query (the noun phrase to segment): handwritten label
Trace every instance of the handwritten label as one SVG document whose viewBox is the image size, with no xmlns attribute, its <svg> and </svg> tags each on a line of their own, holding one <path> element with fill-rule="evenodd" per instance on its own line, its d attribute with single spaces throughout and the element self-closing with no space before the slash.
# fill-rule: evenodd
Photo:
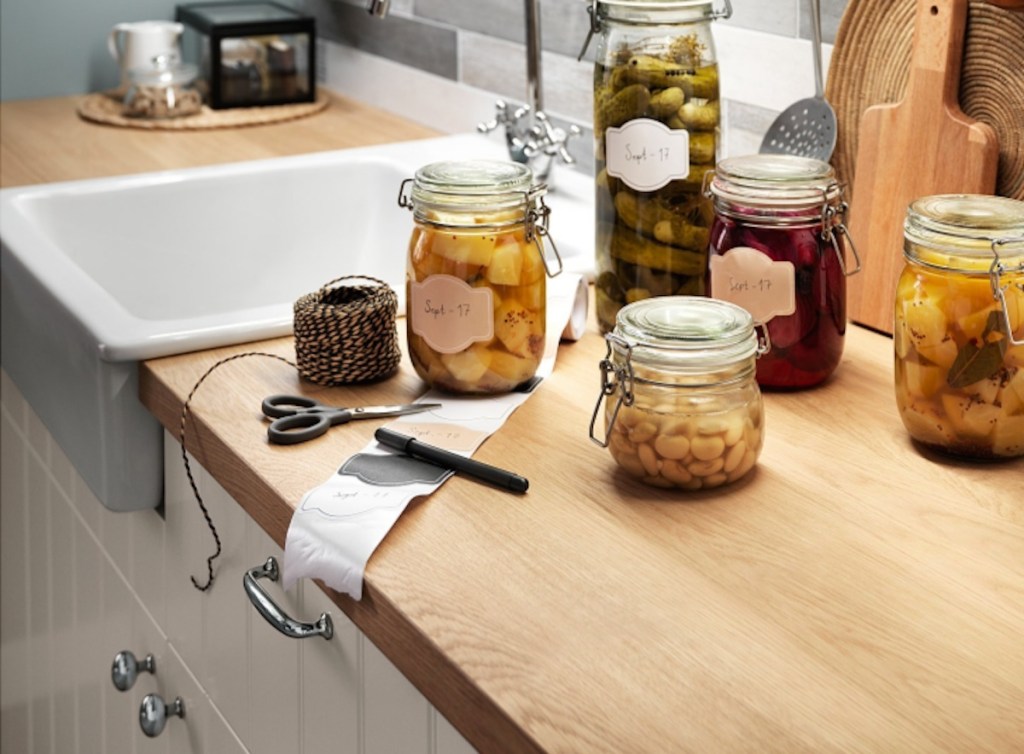
<svg viewBox="0 0 1024 754">
<path fill-rule="evenodd" d="M 472 429 L 468 427 L 451 424 L 416 422 L 412 416 L 400 422 L 399 430 L 417 439 L 453 452 L 470 454 L 487 438 L 488 432 Z"/>
<path fill-rule="evenodd" d="M 477 341 L 490 341 L 493 337 L 493 295 L 491 289 L 484 287 L 472 287 L 462 280 L 450 275 L 432 275 L 422 282 L 412 282 L 410 286 L 410 301 L 407 312 L 412 331 L 423 338 L 434 351 L 446 354 L 458 353 Z"/>
<path fill-rule="evenodd" d="M 735 247 L 722 255 L 712 255 L 710 262 L 711 297 L 728 301 L 743 307 L 759 322 L 766 323 L 774 317 L 792 314 L 796 311 L 795 294 L 795 269 L 793 263 L 786 261 L 776 261 L 762 252 L 749 247 Z"/>
<path fill-rule="evenodd" d="M 662 122 L 647 118 L 641 118 L 630 121 L 621 127 L 608 128 L 605 132 L 605 149 L 608 174 L 622 180 L 633 189 L 640 191 L 652 191 L 662 188 L 672 180 L 686 178 L 690 172 L 689 153 L 689 133 L 684 129 L 671 129 Z"/>
</svg>

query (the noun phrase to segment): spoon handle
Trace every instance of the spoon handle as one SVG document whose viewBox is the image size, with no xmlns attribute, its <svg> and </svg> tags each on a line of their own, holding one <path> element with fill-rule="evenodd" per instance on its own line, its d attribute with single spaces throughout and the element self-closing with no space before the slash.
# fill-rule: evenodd
<svg viewBox="0 0 1024 754">
<path fill-rule="evenodd" d="M 811 0 L 813 47 L 815 74 L 816 97 L 820 99 L 824 97 L 824 90 L 822 66 L 821 51 L 821 45 L 822 41 L 821 36 L 820 0 Z"/>
</svg>

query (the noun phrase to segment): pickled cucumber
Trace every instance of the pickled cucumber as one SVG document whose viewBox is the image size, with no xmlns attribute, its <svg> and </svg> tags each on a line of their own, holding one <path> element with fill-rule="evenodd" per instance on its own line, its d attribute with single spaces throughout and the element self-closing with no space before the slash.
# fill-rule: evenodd
<svg viewBox="0 0 1024 754">
<path fill-rule="evenodd" d="M 720 118 L 718 67 L 706 57 L 707 50 L 697 35 L 683 35 L 668 41 L 647 39 L 614 48 L 595 68 L 594 100 L 597 236 L 597 318 L 602 332 L 613 330 L 617 310 L 625 304 L 651 295 L 704 295 L 709 232 L 714 212 L 701 193 L 706 172 L 715 170 Z M 630 187 L 626 176 L 608 176 L 605 163 L 605 130 L 638 119 L 656 120 L 673 130 L 686 130 L 689 134 L 689 171 L 685 178 L 676 178 L 654 191 L 640 191 Z"/>
</svg>

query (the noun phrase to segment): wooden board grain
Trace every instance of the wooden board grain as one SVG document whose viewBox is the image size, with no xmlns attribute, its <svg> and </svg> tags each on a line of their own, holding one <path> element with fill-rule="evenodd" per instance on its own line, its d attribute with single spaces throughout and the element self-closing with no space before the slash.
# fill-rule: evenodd
<svg viewBox="0 0 1024 754">
<path fill-rule="evenodd" d="M 946 193 L 994 193 L 998 160 L 998 140 L 993 127 L 965 116 L 957 100 L 968 0 L 917 0 L 910 75 L 905 98 L 898 103 L 868 107 L 861 120 L 855 172 L 857 181 L 850 211 L 850 229 L 863 261 L 862 273 L 850 279 L 850 311 L 852 320 L 887 333 L 892 333 L 892 310 L 896 281 L 902 267 L 903 225 L 908 204 L 921 196 Z"/>
</svg>

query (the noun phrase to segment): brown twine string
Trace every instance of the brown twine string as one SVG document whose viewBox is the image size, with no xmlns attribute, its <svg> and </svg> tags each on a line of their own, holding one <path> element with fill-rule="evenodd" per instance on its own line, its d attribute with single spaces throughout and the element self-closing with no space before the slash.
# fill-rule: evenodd
<svg viewBox="0 0 1024 754">
<path fill-rule="evenodd" d="M 333 385 L 382 379 L 397 371 L 400 359 L 396 325 L 397 295 L 384 281 L 364 276 L 345 276 L 329 282 L 319 291 L 302 297 L 295 304 L 294 328 L 297 363 L 276 354 L 254 351 L 237 354 L 221 359 L 208 368 L 191 389 L 182 408 L 179 438 L 184 466 L 191 489 L 215 542 L 215 551 L 207 560 L 207 582 L 202 584 L 193 576 L 189 577 L 197 590 L 208 591 L 215 580 L 214 561 L 222 554 L 222 544 L 216 527 L 194 479 L 186 449 L 186 422 L 194 394 L 211 373 L 224 364 L 244 357 L 259 356 L 275 359 L 296 368 L 302 377 L 318 384 Z M 369 281 L 368 285 L 346 285 L 331 289 L 332 285 L 350 279 Z"/>
<path fill-rule="evenodd" d="M 384 281 L 365 276 L 345 276 L 330 282 L 318 291 L 299 298 L 294 307 L 294 328 L 296 352 L 299 372 L 304 378 L 321 385 L 334 385 L 382 379 L 396 373 L 401 357 L 396 327 L 397 295 Z M 338 282 L 361 279 L 362 284 L 348 284 L 332 288 Z"/>
</svg>

